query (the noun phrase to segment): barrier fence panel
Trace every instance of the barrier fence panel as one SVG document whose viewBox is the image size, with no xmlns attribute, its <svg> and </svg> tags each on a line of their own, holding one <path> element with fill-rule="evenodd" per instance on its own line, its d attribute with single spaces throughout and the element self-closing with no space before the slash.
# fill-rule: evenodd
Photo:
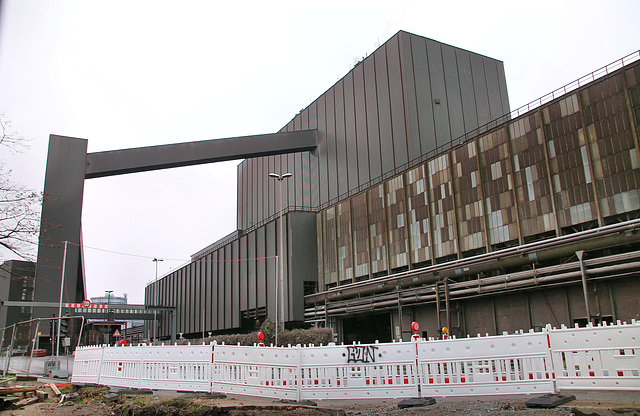
<svg viewBox="0 0 640 416">
<path fill-rule="evenodd" d="M 216 392 L 296 400 L 300 400 L 298 377 L 300 369 L 300 347 L 269 347 L 222 345 L 214 344 L 213 375 L 212 389 Z"/>
<path fill-rule="evenodd" d="M 418 397 L 418 378 L 416 372 L 416 349 L 413 343 L 387 343 L 381 344 L 328 345 L 330 346 L 304 348 L 301 352 L 302 380 L 301 390 L 303 399 L 356 399 Z"/>
<path fill-rule="evenodd" d="M 640 323 L 633 320 L 632 324 L 605 325 L 601 327 L 546 329 L 542 332 L 443 340 L 419 340 L 411 342 L 293 347 L 253 347 L 224 345 L 109 347 L 81 347 L 76 350 L 72 382 L 89 383 L 123 387 L 227 393 L 279 399 L 306 400 L 337 399 L 374 399 L 440 396 L 457 396 L 552 393 L 557 389 L 595 389 L 640 390 Z"/>
<path fill-rule="evenodd" d="M 182 390 L 198 392 L 211 392 L 213 345 L 165 346 L 145 346 L 139 347 L 142 351 L 142 358 L 140 379 L 142 388 L 165 390 Z"/>
<path fill-rule="evenodd" d="M 615 325 L 605 325 L 596 327 L 572 328 L 563 327 L 556 329 L 549 330 L 550 345 L 557 386 L 560 389 L 573 389 L 640 390 L 640 322 L 634 321 L 629 324 L 619 322 Z"/>
<path fill-rule="evenodd" d="M 554 392 L 551 364 L 546 334 L 530 332 L 510 335 L 426 341 L 417 341 L 419 370 L 422 396 L 456 396 L 549 393 Z"/>
<path fill-rule="evenodd" d="M 104 347 L 98 346 L 91 346 L 89 347 L 78 347 L 75 352 L 74 363 L 72 377 L 72 382 L 76 383 L 101 384 L 100 379 L 103 351 L 104 353 Z"/>
<path fill-rule="evenodd" d="M 91 383 L 122 387 L 164 390 L 184 390 L 200 392 L 211 392 L 211 383 L 212 345 L 171 346 L 106 347 L 81 347 L 76 352 L 74 372 L 72 376 L 72 382 Z M 96 376 L 96 367 L 100 368 Z"/>
</svg>

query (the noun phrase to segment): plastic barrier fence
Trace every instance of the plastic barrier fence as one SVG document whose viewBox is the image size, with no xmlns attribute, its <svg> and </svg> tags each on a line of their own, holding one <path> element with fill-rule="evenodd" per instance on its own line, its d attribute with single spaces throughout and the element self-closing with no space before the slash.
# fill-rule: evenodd
<svg viewBox="0 0 640 416">
<path fill-rule="evenodd" d="M 630 325 L 622 324 L 580 328 L 565 328 L 549 330 L 550 346 L 557 388 L 562 389 L 634 390 L 640 390 L 640 322 L 633 321 Z"/>
<path fill-rule="evenodd" d="M 421 340 L 399 343 L 280 347 L 250 347 L 212 344 L 208 345 L 116 347 L 81 347 L 76 352 L 72 382 L 147 389 L 215 392 L 271 398 L 299 400 L 391 398 L 552 393 L 556 389 L 603 389 L 640 390 L 640 323 L 570 329 L 546 329 L 542 332 L 443 340 Z"/>
<path fill-rule="evenodd" d="M 300 400 L 298 384 L 298 375 L 300 371 L 300 348 L 274 348 L 239 346 L 219 345 L 213 344 L 214 354 L 213 389 L 217 392 L 283 399 Z"/>
<path fill-rule="evenodd" d="M 424 396 L 452 396 L 547 393 L 554 391 L 550 356 L 545 332 L 509 335 L 445 340 L 418 343 L 419 372 L 421 376 L 421 391 Z"/>
</svg>

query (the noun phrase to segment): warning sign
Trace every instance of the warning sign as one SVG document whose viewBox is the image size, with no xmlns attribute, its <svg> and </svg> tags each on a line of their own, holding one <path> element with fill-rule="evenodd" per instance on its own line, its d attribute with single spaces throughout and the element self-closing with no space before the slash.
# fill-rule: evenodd
<svg viewBox="0 0 640 416">
<path fill-rule="evenodd" d="M 116 329 L 113 335 L 115 337 L 121 337 L 121 335 L 119 329 Z"/>
</svg>

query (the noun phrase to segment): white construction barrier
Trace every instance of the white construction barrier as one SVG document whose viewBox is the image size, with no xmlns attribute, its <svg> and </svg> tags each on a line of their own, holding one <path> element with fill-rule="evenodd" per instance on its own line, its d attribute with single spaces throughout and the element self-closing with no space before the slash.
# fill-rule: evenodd
<svg viewBox="0 0 640 416">
<path fill-rule="evenodd" d="M 634 390 L 640 390 L 640 322 L 633 321 L 629 325 L 619 322 L 615 325 L 592 326 L 581 328 L 569 328 L 563 327 L 549 330 L 550 346 L 557 388 L 562 389 Z"/>
<path fill-rule="evenodd" d="M 300 370 L 300 348 L 280 348 L 219 345 L 213 344 L 214 354 L 213 389 L 217 392 L 283 399 L 300 400 L 298 377 Z"/>
<path fill-rule="evenodd" d="M 376 344 L 330 345 L 331 346 L 305 348 L 301 350 L 301 387 L 302 397 L 309 400 L 328 399 L 371 399 L 418 397 L 418 379 L 416 371 L 416 351 L 414 343 L 385 343 Z"/>
<path fill-rule="evenodd" d="M 100 379 L 102 359 L 105 348 L 100 346 L 94 346 L 90 347 L 82 347 L 76 351 L 72 376 L 72 381 L 78 383 L 83 383 L 102 384 Z M 77 359 L 79 354 L 82 359 Z"/>
<path fill-rule="evenodd" d="M 423 396 L 451 396 L 552 393 L 554 390 L 550 357 L 546 334 L 532 332 L 523 334 L 442 340 L 418 343 L 419 372 L 421 377 L 421 391 Z"/>
<path fill-rule="evenodd" d="M 415 340 L 411 342 L 319 346 L 271 347 L 220 345 L 112 347 L 81 347 L 76 352 L 72 382 L 147 389 L 226 393 L 278 399 L 307 400 L 336 399 L 365 399 L 551 393 L 558 389 L 595 389 L 640 390 L 640 323 L 570 329 L 546 329 L 542 332 L 443 340 Z"/>
<path fill-rule="evenodd" d="M 132 388 L 166 390 L 179 390 L 201 392 L 211 392 L 212 349 L 211 345 L 187 346 L 150 346 L 128 347 L 101 347 L 104 351 L 102 356 L 99 379 L 95 384 Z M 93 347 L 87 350 L 83 348 L 76 351 L 76 362 L 82 363 L 80 368 L 85 368 L 84 361 L 85 351 L 94 356 L 96 355 Z M 88 382 L 88 375 L 81 372 L 78 382 Z M 76 381 L 75 370 L 71 380 Z M 78 360 L 78 355 L 82 356 L 82 360 Z M 92 369 L 93 365 L 87 366 Z"/>
</svg>

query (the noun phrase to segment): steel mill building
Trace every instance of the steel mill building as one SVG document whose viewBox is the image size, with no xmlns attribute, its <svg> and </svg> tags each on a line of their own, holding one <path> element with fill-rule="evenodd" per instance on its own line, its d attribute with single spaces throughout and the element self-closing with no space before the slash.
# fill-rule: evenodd
<svg viewBox="0 0 640 416">
<path fill-rule="evenodd" d="M 307 323 L 332 327 L 340 342 L 409 339 L 411 321 L 419 321 L 422 335 L 437 336 L 444 325 L 455 335 L 495 334 L 546 325 L 640 319 L 640 220 L 640 180 L 638 130 L 640 119 L 640 64 L 630 64 L 538 102 L 510 113 L 503 62 L 405 32 L 398 32 L 283 127 L 281 131 L 317 130 L 318 141 L 316 150 L 246 159 L 238 167 L 238 231 L 192 255 L 192 262 L 147 287 L 147 304 L 157 295 L 161 304 L 176 306 L 178 332 L 196 335 L 204 331 L 233 332 L 250 329 L 267 316 L 276 319 L 277 258 L 280 254 L 279 181 L 268 174 L 291 172 L 293 177 L 282 180 L 284 247 L 279 265 L 284 271 L 281 318 L 289 325 Z M 169 336 L 169 319 L 164 319 L 159 334 Z"/>
<path fill-rule="evenodd" d="M 420 335 L 438 337 L 443 326 L 454 335 L 497 334 L 531 328 L 640 319 L 640 144 L 640 57 L 637 53 L 516 110 L 510 110 L 503 62 L 406 32 L 399 32 L 361 61 L 273 136 L 293 139 L 281 148 L 247 154 L 238 166 L 237 231 L 194 254 L 190 263 L 146 286 L 146 305 L 175 306 L 177 333 L 199 338 L 204 333 L 237 333 L 255 329 L 267 317 L 285 322 L 287 327 L 315 325 L 333 327 L 337 342 L 409 340 L 412 320 L 420 323 Z M 171 317 L 162 311 L 157 334 L 166 339 L 170 334 Z M 98 177 L 86 169 L 85 178 Z"/>
</svg>

